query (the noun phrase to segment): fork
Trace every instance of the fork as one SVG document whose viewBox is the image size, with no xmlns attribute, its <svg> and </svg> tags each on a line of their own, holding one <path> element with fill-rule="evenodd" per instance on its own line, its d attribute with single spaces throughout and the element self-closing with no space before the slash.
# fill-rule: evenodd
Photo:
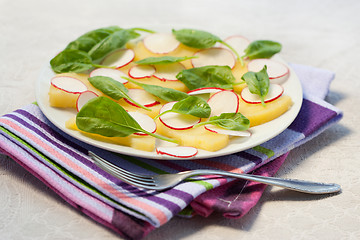
<svg viewBox="0 0 360 240">
<path fill-rule="evenodd" d="M 203 175 L 210 175 L 225 176 L 253 181 L 283 188 L 295 191 L 312 194 L 327 194 L 341 191 L 341 187 L 337 184 L 331 183 L 331 184 L 312 182 L 302 180 L 290 179 L 286 179 L 247 174 L 243 173 L 236 173 L 218 170 L 193 170 L 180 172 L 173 174 L 146 175 L 130 172 L 111 163 L 92 152 L 90 150 L 88 154 L 96 165 L 110 174 L 131 185 L 145 189 L 161 191 L 173 187 L 189 177 Z"/>
</svg>

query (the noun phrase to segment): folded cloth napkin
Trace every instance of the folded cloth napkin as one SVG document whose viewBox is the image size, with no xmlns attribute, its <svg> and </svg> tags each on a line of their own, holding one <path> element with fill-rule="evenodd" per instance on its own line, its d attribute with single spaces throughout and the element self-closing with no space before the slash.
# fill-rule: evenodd
<svg viewBox="0 0 360 240">
<path fill-rule="evenodd" d="M 284 133 L 260 146 L 270 146 L 269 149 L 276 149 L 272 144 L 278 145 L 280 149 L 286 150 L 286 145 L 289 150 L 310 140 L 341 119 L 342 115 L 340 111 L 324 101 L 325 98 L 328 93 L 331 81 L 335 78 L 334 73 L 326 70 L 295 64 L 289 64 L 294 70 L 301 81 L 304 95 L 304 102 L 296 120 L 293 123 Z M 190 204 L 194 212 L 203 216 L 208 216 L 215 211 L 223 213 L 224 216 L 230 218 L 238 218 L 243 216 L 257 203 L 266 187 L 266 185 L 242 180 L 238 180 L 221 186 L 208 191 L 194 199 Z M 286 153 L 261 167 L 256 169 L 252 174 L 267 176 L 273 176 L 281 166 L 289 153 Z M 303 134 L 298 141 L 292 141 L 289 132 L 295 131 L 297 136 Z"/>
<path fill-rule="evenodd" d="M 138 189 L 119 180 L 97 167 L 91 160 L 87 154 L 89 150 L 122 167 L 135 172 L 148 174 L 159 173 L 167 173 L 200 168 L 210 168 L 221 169 L 236 172 L 252 172 L 263 175 L 273 175 L 285 159 L 288 151 L 311 139 L 341 119 L 342 115 L 341 111 L 322 100 L 326 95 L 331 81 L 334 77 L 333 73 L 324 70 L 293 64 L 293 68 L 299 77 L 304 87 L 304 101 L 299 114 L 296 119 L 283 133 L 263 144 L 248 150 L 226 156 L 208 159 L 181 161 L 169 161 L 142 159 L 113 153 L 88 145 L 65 134 L 46 119 L 36 104 L 31 104 L 13 112 L 0 117 L 0 152 L 9 156 L 46 184 L 70 204 L 100 223 L 129 239 L 141 239 L 154 229 L 166 223 L 174 216 L 179 214 L 186 215 L 196 213 L 206 216 L 215 210 L 223 212 L 226 217 L 239 217 L 243 215 L 258 201 L 265 186 L 249 182 L 234 181 L 230 178 L 215 178 L 198 177 L 191 181 L 186 181 L 168 190 L 160 192 Z M 313 91 L 313 85 L 317 91 Z M 192 210 L 188 211 L 191 206 Z"/>
</svg>

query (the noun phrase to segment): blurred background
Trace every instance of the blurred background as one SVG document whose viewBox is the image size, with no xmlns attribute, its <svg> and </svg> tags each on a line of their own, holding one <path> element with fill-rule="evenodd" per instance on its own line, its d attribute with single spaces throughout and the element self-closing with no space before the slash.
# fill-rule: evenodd
<svg viewBox="0 0 360 240">
<path fill-rule="evenodd" d="M 322 181 L 345 183 L 344 192 L 336 198 L 320 199 L 282 193 L 267 189 L 259 204 L 243 218 L 238 220 L 229 220 L 215 214 L 208 218 L 197 217 L 190 219 L 175 218 L 161 228 L 151 233 L 146 239 L 225 239 L 255 238 L 272 239 L 292 239 L 294 232 L 302 232 L 295 239 L 338 239 L 360 239 L 357 223 L 360 215 L 358 202 L 360 190 L 358 178 L 346 179 L 347 173 L 355 171 L 353 165 L 346 163 L 346 159 L 360 158 L 347 150 L 359 147 L 358 121 L 360 80 L 358 73 L 358 56 L 360 52 L 360 0 L 337 1 L 333 0 L 279 0 L 275 1 L 259 0 L 255 1 L 233 0 L 180 0 L 176 1 L 156 0 L 61 0 L 0 0 L 0 114 L 2 115 L 35 101 L 35 83 L 42 68 L 71 41 L 89 30 L 114 25 L 125 27 L 143 27 L 165 29 L 188 27 L 206 30 L 223 37 L 238 34 L 243 35 L 251 40 L 266 39 L 277 41 L 283 44 L 281 55 L 286 61 L 336 71 L 336 78 L 331 86 L 327 101 L 345 111 L 345 117 L 341 122 L 311 142 L 293 151 L 278 175 L 282 177 L 294 177 L 312 180 L 320 170 L 315 167 L 327 165 L 325 170 L 331 171 L 332 175 Z M 73 209 L 44 185 L 7 157 L 0 154 L 0 239 L 120 239 L 115 234 Z M 329 156 L 342 160 L 330 161 Z M 313 212 L 309 219 L 305 212 Z M 298 224 L 300 218 L 303 224 Z"/>
</svg>

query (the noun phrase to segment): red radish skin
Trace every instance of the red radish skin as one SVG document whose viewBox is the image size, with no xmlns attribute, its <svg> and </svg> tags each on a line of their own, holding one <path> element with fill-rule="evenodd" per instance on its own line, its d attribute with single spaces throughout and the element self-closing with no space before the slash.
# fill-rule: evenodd
<svg viewBox="0 0 360 240">
<path fill-rule="evenodd" d="M 224 90 L 225 89 L 214 87 L 203 87 L 205 88 L 200 88 L 188 91 L 187 94 L 190 95 L 194 95 L 210 93 L 214 93 L 219 92 Z"/>
<path fill-rule="evenodd" d="M 135 54 L 133 50 L 131 49 L 120 49 L 111 53 L 107 56 L 104 59 L 101 63 L 103 65 L 108 66 L 112 66 L 118 68 L 124 67 L 134 60 Z"/>
<path fill-rule="evenodd" d="M 152 77 L 156 70 L 153 66 L 147 65 L 137 65 L 130 68 L 128 73 L 131 78 L 135 79 L 139 79 L 148 78 Z"/>
<path fill-rule="evenodd" d="M 142 104 L 143 106 L 148 107 L 152 107 L 157 105 L 161 103 L 159 102 L 152 102 L 154 103 L 146 104 Z M 141 108 L 135 104 L 131 102 L 125 98 L 124 100 L 129 104 L 136 107 Z"/>
<path fill-rule="evenodd" d="M 206 49 L 200 50 L 193 55 L 199 57 L 191 59 L 192 66 L 195 67 L 201 67 L 211 65 L 215 65 L 228 66 L 232 69 L 233 69 L 236 63 L 236 59 L 231 51 L 227 49 L 218 47 L 214 47 Z"/>
<path fill-rule="evenodd" d="M 88 75 L 91 77 L 98 76 L 102 76 L 109 77 L 121 83 L 125 84 L 129 81 L 121 77 L 128 77 L 126 74 L 121 71 L 116 69 L 104 68 L 98 68 L 94 70 Z"/>
<path fill-rule="evenodd" d="M 165 155 L 174 157 L 179 158 L 190 158 L 196 156 L 198 152 L 198 149 L 193 147 L 181 146 L 178 146 L 174 147 L 157 147 L 156 149 L 156 153 L 160 155 Z"/>
<path fill-rule="evenodd" d="M 270 84 L 268 93 L 264 100 L 264 103 L 272 102 L 282 96 L 284 89 L 281 85 L 277 84 Z M 242 90 L 241 95 L 241 97 L 244 102 L 251 104 L 259 104 L 262 102 L 261 101 L 259 96 L 250 92 L 248 87 L 246 87 Z"/>
<path fill-rule="evenodd" d="M 77 99 L 76 104 L 77 111 L 79 112 L 80 110 L 83 106 L 84 105 L 90 100 L 99 96 L 94 92 L 90 91 L 84 91 L 86 92 L 82 92 Z"/>
<path fill-rule="evenodd" d="M 201 119 L 193 116 L 185 116 L 187 115 L 171 112 L 169 112 L 159 117 L 160 122 L 170 129 L 179 130 L 184 130 L 192 128 L 193 126 L 201 121 Z M 160 114 L 166 111 L 171 109 L 172 107 L 176 102 L 171 102 L 164 104 L 160 110 Z"/>
<path fill-rule="evenodd" d="M 251 132 L 249 131 L 236 131 L 232 130 L 222 129 L 218 127 L 208 124 L 209 125 L 205 125 L 204 128 L 209 131 L 212 132 L 219 134 L 222 134 L 232 136 L 246 137 L 250 137 L 251 136 Z"/>
<path fill-rule="evenodd" d="M 178 81 L 178 79 L 176 77 L 177 74 L 181 71 L 185 69 L 184 65 L 180 63 L 174 63 L 170 64 L 160 65 L 155 66 L 156 72 L 152 75 L 156 78 L 162 81 Z"/>
<path fill-rule="evenodd" d="M 152 118 L 145 114 L 138 112 L 128 112 L 130 116 L 132 116 L 135 120 L 143 129 L 149 132 L 154 133 L 156 132 L 157 128 L 155 121 Z M 138 133 L 134 133 L 135 135 L 144 136 L 148 135 L 148 134 L 140 132 L 136 132 Z"/>
<path fill-rule="evenodd" d="M 65 92 L 75 94 L 79 94 L 88 90 L 87 86 L 81 81 L 80 80 L 73 77 L 65 76 L 56 76 L 51 79 L 51 85 L 56 88 Z"/>
<path fill-rule="evenodd" d="M 151 107 L 160 104 L 156 97 L 155 97 L 149 93 L 142 89 L 128 89 L 128 95 L 135 101 L 146 107 Z M 136 107 L 140 107 L 135 104 L 124 98 L 125 101 L 131 105 L 135 106 Z"/>
<path fill-rule="evenodd" d="M 216 93 L 209 98 L 208 103 L 212 109 L 210 117 L 213 116 L 218 116 L 222 114 L 220 113 L 233 113 L 238 112 L 239 108 L 239 96 L 234 92 L 229 90 L 225 90 Z"/>
<path fill-rule="evenodd" d="M 257 72 L 261 70 L 266 64 L 267 68 L 267 72 L 269 76 L 271 83 L 280 84 L 284 83 L 288 78 L 290 73 L 289 68 L 285 65 L 279 62 L 275 61 L 271 59 L 253 59 L 255 60 L 251 60 L 248 64 L 248 71 L 255 72 Z"/>
</svg>

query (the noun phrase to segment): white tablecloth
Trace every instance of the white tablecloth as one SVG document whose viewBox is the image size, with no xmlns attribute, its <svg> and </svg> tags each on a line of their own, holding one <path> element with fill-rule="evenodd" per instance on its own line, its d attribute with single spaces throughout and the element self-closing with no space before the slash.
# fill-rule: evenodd
<svg viewBox="0 0 360 240">
<path fill-rule="evenodd" d="M 148 235 L 145 240 L 166 239 L 271 239 L 360 239 L 360 173 L 359 139 L 360 99 L 359 55 L 360 51 L 360 0 L 338 1 L 288 0 L 274 1 L 212 1 L 208 0 L 172 1 L 154 0 L 150 1 L 118 0 L 93 1 L 89 0 L 74 1 L 36 0 L 0 0 L 0 116 L 35 101 L 35 83 L 42 67 L 52 56 L 65 47 L 67 43 L 88 30 L 111 25 L 127 26 L 176 25 L 193 26 L 220 34 L 229 33 L 241 34 L 251 39 L 269 39 L 281 42 L 283 46 L 281 56 L 289 62 L 328 69 L 336 72 L 336 78 L 332 84 L 327 101 L 344 111 L 344 117 L 342 121 L 310 142 L 292 151 L 277 176 L 328 182 L 336 182 L 342 186 L 342 193 L 331 197 L 308 195 L 268 187 L 259 203 L 243 219 L 233 220 L 225 219 L 216 214 L 208 218 L 196 217 L 192 219 L 176 218 Z M 8 157 L 0 154 L 0 239 L 120 239 L 115 234 L 76 211 L 34 177 Z"/>
</svg>

